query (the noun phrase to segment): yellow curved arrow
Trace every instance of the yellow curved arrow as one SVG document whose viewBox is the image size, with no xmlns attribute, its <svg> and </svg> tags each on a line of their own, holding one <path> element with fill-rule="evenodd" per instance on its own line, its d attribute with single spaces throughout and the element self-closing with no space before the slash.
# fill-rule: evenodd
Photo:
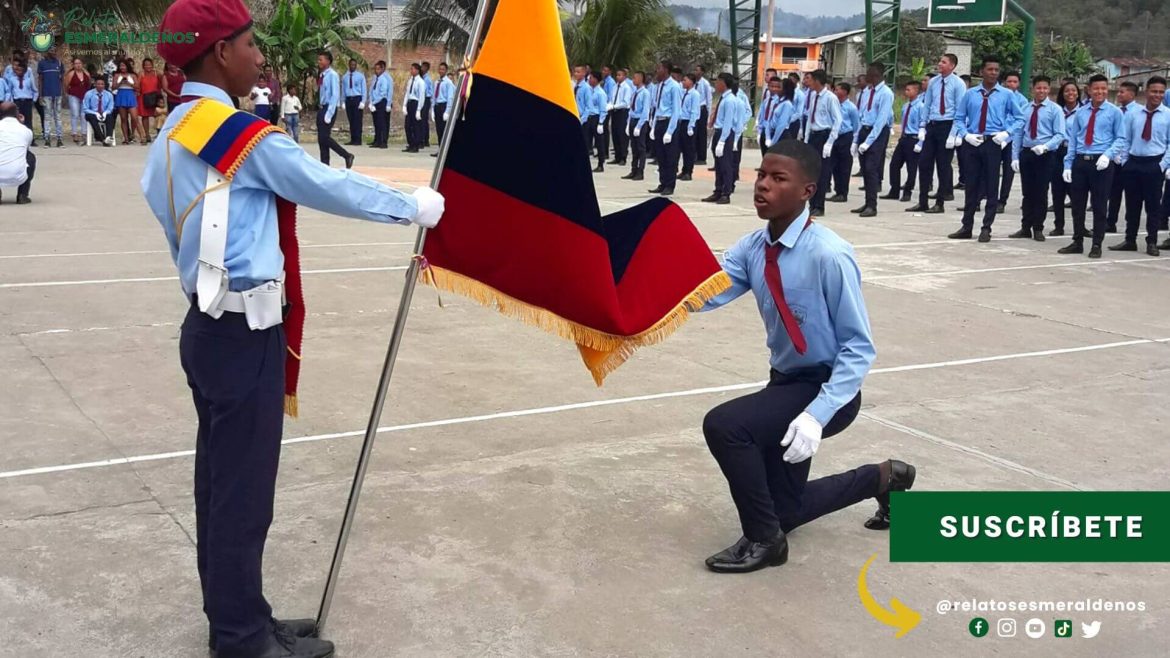
<svg viewBox="0 0 1170 658">
<path fill-rule="evenodd" d="M 870 594 L 866 581 L 866 576 L 869 566 L 877 556 L 876 552 L 865 562 L 860 571 L 858 579 L 858 592 L 861 603 L 870 614 L 879 622 L 898 629 L 895 637 L 900 638 L 907 634 L 921 622 L 921 614 L 908 607 L 896 598 L 891 598 L 889 611 Z"/>
</svg>

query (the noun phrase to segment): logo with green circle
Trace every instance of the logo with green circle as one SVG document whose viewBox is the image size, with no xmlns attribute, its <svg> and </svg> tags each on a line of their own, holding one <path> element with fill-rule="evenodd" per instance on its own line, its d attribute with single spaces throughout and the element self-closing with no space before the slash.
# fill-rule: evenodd
<svg viewBox="0 0 1170 658">
<path fill-rule="evenodd" d="M 21 23 L 21 30 L 28 35 L 29 44 L 33 50 L 42 53 L 46 52 L 54 46 L 55 38 L 54 33 L 59 30 L 59 26 L 53 13 L 47 13 L 38 6 L 34 6 L 26 15 L 25 19 Z"/>
<path fill-rule="evenodd" d="M 986 619 L 979 617 L 975 617 L 969 623 L 968 628 L 971 635 L 978 638 L 984 637 L 989 631 L 989 625 Z"/>
</svg>

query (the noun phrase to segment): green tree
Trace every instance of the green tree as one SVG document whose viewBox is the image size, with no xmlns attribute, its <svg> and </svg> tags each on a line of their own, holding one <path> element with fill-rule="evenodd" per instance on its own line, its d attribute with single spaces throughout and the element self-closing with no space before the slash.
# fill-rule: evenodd
<svg viewBox="0 0 1170 658">
<path fill-rule="evenodd" d="M 366 28 L 349 26 L 344 23 L 366 10 L 362 5 L 326 0 L 278 0 L 269 19 L 254 28 L 257 42 L 266 59 L 277 70 L 282 71 L 286 82 L 297 81 L 300 89 L 306 89 L 306 81 L 317 72 L 317 54 L 323 50 L 338 51 L 347 58 L 353 58 L 364 64 L 364 58 L 348 46 L 347 42 L 359 39 Z"/>
<path fill-rule="evenodd" d="M 466 53 L 478 0 L 410 0 L 402 11 L 402 24 L 400 37 L 410 42 L 414 46 L 432 43 L 445 43 L 450 50 L 462 54 Z"/>
<path fill-rule="evenodd" d="M 939 33 L 921 30 L 922 25 L 913 18 L 902 16 L 900 25 L 897 70 L 897 78 L 899 82 L 906 80 L 920 80 L 946 50 L 946 42 Z"/>
<path fill-rule="evenodd" d="M 1079 78 L 1096 72 L 1097 68 L 1092 53 L 1084 43 L 1077 41 L 1060 39 L 1044 45 L 1037 53 L 1035 67 L 1036 73 L 1046 75 L 1056 81 L 1066 78 Z"/>
<path fill-rule="evenodd" d="M 652 40 L 640 62 L 631 63 L 650 72 L 658 61 L 669 60 L 689 72 L 697 65 L 702 65 L 706 71 L 714 73 L 722 71 L 731 58 L 731 51 L 728 43 L 716 35 L 683 29 L 672 22 Z"/>
<path fill-rule="evenodd" d="M 597 67 L 606 64 L 627 66 L 639 64 L 655 40 L 674 20 L 665 12 L 663 0 L 593 0 L 588 3 L 582 16 L 569 19 L 563 26 L 567 54 L 571 63 L 585 63 Z"/>
<path fill-rule="evenodd" d="M 983 59 L 990 56 L 998 58 L 1001 64 L 1001 70 L 1020 70 L 1022 63 L 1024 40 L 1024 24 L 1020 22 L 1010 22 L 1000 26 L 970 27 L 956 30 L 955 37 L 972 42 L 972 71 L 959 73 L 977 73 Z"/>
</svg>

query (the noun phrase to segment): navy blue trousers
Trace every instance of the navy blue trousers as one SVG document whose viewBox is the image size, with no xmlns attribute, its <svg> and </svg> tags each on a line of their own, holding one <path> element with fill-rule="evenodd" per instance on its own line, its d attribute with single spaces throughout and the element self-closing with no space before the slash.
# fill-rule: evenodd
<svg viewBox="0 0 1170 658">
<path fill-rule="evenodd" d="M 788 532 L 815 519 L 875 496 L 879 488 L 880 471 L 877 465 L 867 465 L 842 473 L 808 481 L 812 458 L 792 465 L 783 461 L 782 456 L 786 450 L 780 443 L 792 421 L 816 398 L 827 376 L 818 369 L 805 373 L 786 376 L 773 371 L 769 385 L 762 390 L 724 403 L 711 410 L 704 419 L 703 430 L 709 448 L 727 480 L 739 515 L 744 536 L 755 541 L 771 539 L 779 529 Z M 837 413 L 824 429 L 823 437 L 828 438 L 844 430 L 857 416 L 861 401 L 860 393 Z"/>
<path fill-rule="evenodd" d="M 988 135 L 978 148 L 965 142 L 959 146 L 959 158 L 964 164 L 966 175 L 965 202 L 962 225 L 965 230 L 972 230 L 976 211 L 981 201 L 986 199 L 982 228 L 990 231 L 997 214 L 997 197 L 1000 182 L 999 177 L 1003 148 L 992 141 Z"/>
<path fill-rule="evenodd" d="M 250 331 L 242 314 L 226 313 L 217 321 L 191 307 L 181 328 L 180 355 L 198 418 L 194 481 L 197 540 L 197 563 L 203 594 L 203 608 L 220 651 L 247 650 L 265 638 L 272 611 L 262 592 L 262 556 L 271 520 L 283 422 L 285 335 L 281 325 L 262 331 Z"/>
<path fill-rule="evenodd" d="M 1125 166 L 1119 169 L 1118 173 L 1123 181 L 1126 203 L 1126 219 L 1125 236 L 1127 241 L 1136 241 L 1139 232 L 1142 209 L 1144 204 L 1146 215 L 1146 243 L 1156 245 L 1161 221 L 1161 209 L 1160 202 L 1163 175 L 1159 164 L 1160 156 L 1143 157 L 1131 156 Z"/>
<path fill-rule="evenodd" d="M 927 134 L 919 162 L 919 203 L 924 209 L 930 205 L 928 196 L 932 188 L 932 181 L 937 170 L 939 194 L 943 197 L 953 194 L 953 171 L 952 164 L 955 150 L 944 148 L 953 126 L 953 121 L 935 121 L 927 124 Z"/>
<path fill-rule="evenodd" d="M 873 143 L 865 153 L 860 154 L 861 169 L 865 186 L 865 206 L 876 209 L 879 194 L 882 186 L 886 155 L 891 129 L 887 126 L 882 129 Z M 872 127 L 862 127 L 859 136 L 859 143 L 864 143 L 872 132 Z"/>
</svg>

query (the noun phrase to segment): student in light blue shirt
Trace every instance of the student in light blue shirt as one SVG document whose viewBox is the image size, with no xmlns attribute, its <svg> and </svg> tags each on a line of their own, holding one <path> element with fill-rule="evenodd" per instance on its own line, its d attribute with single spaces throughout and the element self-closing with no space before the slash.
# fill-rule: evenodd
<svg viewBox="0 0 1170 658">
<path fill-rule="evenodd" d="M 608 155 L 608 143 L 606 139 L 606 124 L 608 101 L 608 97 L 602 85 L 602 77 L 600 71 L 592 71 L 589 76 L 590 93 L 591 97 L 587 109 L 587 119 L 583 128 L 587 144 L 595 144 L 598 160 L 598 165 L 593 171 L 598 174 L 604 171 L 604 165 Z"/>
<path fill-rule="evenodd" d="M 702 201 L 725 205 L 730 203 L 730 197 L 735 188 L 734 153 L 738 146 L 740 136 L 735 129 L 742 111 L 741 104 L 736 96 L 737 82 L 730 73 L 724 72 L 717 77 L 714 87 L 719 99 L 716 109 L 713 127 L 712 148 L 715 159 L 715 187 L 713 193 Z"/>
<path fill-rule="evenodd" d="M 773 101 L 772 108 L 764 114 L 765 129 L 762 140 L 764 149 L 762 155 L 766 154 L 766 150 L 784 138 L 795 138 L 795 125 L 792 121 L 792 116 L 797 113 L 794 103 L 794 83 L 786 78 L 775 78 L 769 85 L 771 92 L 770 96 Z"/>
<path fill-rule="evenodd" d="M 713 122 L 711 111 L 713 107 L 713 88 L 710 82 L 706 79 L 704 66 L 696 65 L 694 71 L 698 78 L 696 88 L 699 92 L 701 100 L 700 109 L 700 116 L 696 126 L 695 141 L 697 152 L 696 163 L 700 165 L 707 165 L 708 137 L 708 130 Z"/>
<path fill-rule="evenodd" d="M 846 82 L 837 82 L 832 89 L 841 105 L 842 119 L 840 131 L 835 142 L 827 165 L 831 172 L 831 182 L 833 195 L 826 199 L 827 202 L 840 203 L 846 202 L 848 197 L 848 186 L 854 160 L 855 131 L 859 130 L 860 116 L 857 106 L 849 99 L 853 86 Z"/>
<path fill-rule="evenodd" d="M 1047 212 L 1049 187 L 1056 162 L 1058 150 L 1065 140 L 1066 129 L 1062 109 L 1050 100 L 1051 80 L 1044 76 L 1036 76 L 1032 82 L 1033 101 L 1022 107 L 1022 120 L 1012 141 L 1010 150 L 1012 157 L 1011 169 L 1020 174 L 1023 194 L 1023 210 L 1020 230 L 1009 237 L 1015 238 L 1031 238 L 1037 241 L 1045 241 L 1043 226 Z"/>
<path fill-rule="evenodd" d="M 823 224 L 812 221 L 808 204 L 820 179 L 821 153 L 802 142 L 787 139 L 774 145 L 760 165 L 754 189 L 756 214 L 768 224 L 741 239 L 724 253 L 723 266 L 733 286 L 706 304 L 705 311 L 719 308 L 750 292 L 766 329 L 771 371 L 770 381 L 764 389 L 716 406 L 703 420 L 703 432 L 709 448 L 730 486 L 744 536 L 733 546 L 706 559 L 707 568 L 718 573 L 743 573 L 785 563 L 789 555 L 787 533 L 820 517 L 873 497 L 878 501 L 878 513 L 865 524 L 873 530 L 889 527 L 889 492 L 910 489 L 916 476 L 914 466 L 895 460 L 861 466 L 850 471 L 809 482 L 810 462 L 825 438 L 845 430 L 860 412 L 862 384 L 877 356 L 861 286 L 861 274 L 851 246 Z"/>
<path fill-rule="evenodd" d="M 860 109 L 859 127 L 853 138 L 852 152 L 859 158 L 862 177 L 865 188 L 865 203 L 852 211 L 863 218 L 876 216 L 878 195 L 881 190 L 887 148 L 892 127 L 894 94 L 885 81 L 885 66 L 879 62 L 867 66 L 866 76 L 868 89 Z"/>
<path fill-rule="evenodd" d="M 603 65 L 601 69 L 602 77 L 602 86 L 606 94 L 608 109 L 612 111 L 612 107 L 616 102 L 616 93 L 618 84 L 614 77 L 614 68 L 610 65 Z"/>
<path fill-rule="evenodd" d="M 323 51 L 318 55 L 317 62 L 319 72 L 318 81 L 318 100 L 319 108 L 316 119 L 317 139 L 321 162 L 329 166 L 331 150 L 345 159 L 346 168 L 351 168 L 355 157 L 337 143 L 332 134 L 332 129 L 342 102 L 340 79 L 336 71 L 332 69 L 333 59 L 332 52 Z"/>
<path fill-rule="evenodd" d="M 630 102 L 629 118 L 627 124 L 626 131 L 629 136 L 631 155 L 631 171 L 622 179 L 639 181 L 644 179 L 644 170 L 646 159 L 646 147 L 648 136 L 649 107 L 651 102 L 649 91 L 645 85 L 646 75 L 644 71 L 634 71 L 633 76 L 633 85 L 635 89 Z"/>
<path fill-rule="evenodd" d="M 393 106 L 393 81 L 389 73 L 385 71 L 385 63 L 382 59 L 375 64 L 375 75 L 370 86 L 369 99 L 369 107 L 373 116 L 374 134 L 373 148 L 388 148 L 389 121 L 390 111 Z"/>
<path fill-rule="evenodd" d="M 573 68 L 574 82 L 574 95 L 580 122 L 584 124 L 587 119 L 587 110 L 591 100 L 590 88 L 587 79 L 586 71 L 584 65 L 578 65 Z"/>
<path fill-rule="evenodd" d="M 903 86 L 904 98 L 900 121 L 901 129 L 899 139 L 895 146 L 889 167 L 890 191 L 880 198 L 910 202 L 916 181 L 922 144 L 920 135 L 925 136 L 925 124 L 923 120 L 923 103 L 920 97 L 921 83 L 917 81 L 910 81 Z M 902 188 L 902 170 L 904 166 L 907 170 L 906 187 Z"/>
<path fill-rule="evenodd" d="M 6 75 L 10 92 L 13 100 L 24 117 L 24 124 L 33 131 L 33 113 L 34 105 L 39 97 L 39 93 L 36 84 L 36 76 L 29 70 L 23 61 L 14 61 L 11 72 Z M 34 138 L 33 145 L 37 143 Z"/>
<path fill-rule="evenodd" d="M 436 131 L 436 141 L 440 144 L 445 132 L 451 106 L 455 96 L 455 84 L 451 78 L 448 65 L 444 62 L 439 64 L 438 69 L 439 76 L 435 84 L 434 99 L 434 105 L 432 109 L 432 117 L 435 121 Z M 437 157 L 439 153 L 433 153 L 432 157 Z"/>
<path fill-rule="evenodd" d="M 634 84 L 629 78 L 629 71 L 626 67 L 616 70 L 615 89 L 609 121 L 610 125 L 610 133 L 613 137 L 614 155 L 612 163 L 618 166 L 626 166 L 628 158 L 630 145 L 629 127 L 630 110 L 636 89 Z"/>
<path fill-rule="evenodd" d="M 998 204 L 997 213 L 1004 213 L 1006 208 L 1015 179 L 1015 173 L 1011 165 L 1013 158 L 1011 149 L 1003 149 L 1001 153 L 1002 157 L 1001 166 L 1000 189 L 998 195 Z M 1000 84 L 1010 92 L 1018 105 L 1022 115 L 1025 109 L 1032 103 L 1031 99 L 1021 92 L 1021 74 L 1017 71 L 1008 71 L 1001 74 Z"/>
<path fill-rule="evenodd" d="M 348 62 L 348 69 L 341 79 L 341 87 L 344 100 L 344 105 L 349 127 L 350 138 L 346 146 L 360 146 L 363 126 L 363 119 L 366 99 L 368 94 L 366 78 L 364 73 L 357 70 L 357 60 L 351 57 Z"/>
<path fill-rule="evenodd" d="M 821 180 L 810 202 L 810 212 L 815 217 L 823 216 L 825 211 L 824 205 L 832 171 L 828 161 L 840 131 L 843 119 L 840 103 L 837 96 L 828 86 L 827 74 L 822 68 L 809 74 L 811 86 L 806 97 L 806 103 L 809 107 L 805 124 L 804 141 L 820 151 L 825 162 L 821 169 Z"/>
<path fill-rule="evenodd" d="M 1137 239 L 1143 204 L 1146 212 L 1146 253 L 1151 256 L 1159 256 L 1158 231 L 1165 216 L 1160 213 L 1161 205 L 1160 193 L 1165 180 L 1170 179 L 1170 109 L 1163 105 L 1167 84 L 1166 78 L 1154 76 L 1147 81 L 1145 87 L 1145 106 L 1134 106 L 1126 112 L 1117 158 L 1121 161 L 1120 174 L 1123 180 L 1127 202 L 1125 240 L 1108 248 L 1114 251 L 1137 251 Z"/>
<path fill-rule="evenodd" d="M 919 202 L 910 211 L 938 214 L 945 212 L 944 202 L 954 196 L 953 164 L 954 150 L 961 140 L 953 136 L 953 124 L 956 109 L 962 97 L 966 92 L 966 84 L 954 71 L 958 64 L 958 57 L 952 53 L 945 53 L 937 64 L 939 74 L 931 78 L 924 93 L 925 131 L 919 164 Z M 932 206 L 928 197 L 936 171 L 938 176 L 937 197 L 936 203 Z"/>
<path fill-rule="evenodd" d="M 1021 118 L 1018 102 L 1014 94 L 999 84 L 1000 63 L 996 58 L 986 57 L 981 68 L 982 85 L 968 90 L 956 110 L 952 134 L 964 142 L 959 154 L 967 175 L 964 212 L 960 229 L 947 236 L 951 239 L 971 239 L 974 217 L 982 200 L 986 200 L 983 220 L 978 240 L 983 243 L 990 242 L 992 226 L 998 211 L 999 174 L 1004 151 L 1009 149 L 1012 136 L 1018 131 Z"/>
<path fill-rule="evenodd" d="M 1120 215 L 1121 209 L 1125 203 L 1124 197 L 1128 195 L 1125 189 L 1125 173 L 1122 167 L 1122 161 L 1115 154 L 1114 161 L 1117 166 L 1113 179 L 1110 192 L 1106 224 L 1106 231 L 1110 233 L 1115 232 Z M 1121 112 L 1124 118 L 1129 111 L 1140 111 L 1141 106 L 1135 101 L 1140 89 L 1135 82 L 1127 80 L 1119 84 L 1115 104 Z"/>
<path fill-rule="evenodd" d="M 406 83 L 406 87 L 404 91 L 402 109 L 405 119 L 405 129 L 407 145 L 403 152 L 415 153 L 420 151 L 425 142 L 424 130 L 422 121 L 426 98 L 426 83 L 423 79 L 421 65 L 413 62 L 410 67 L 411 74 Z"/>
<path fill-rule="evenodd" d="M 659 175 L 659 185 L 649 192 L 666 196 L 673 194 L 677 177 L 678 163 L 681 150 L 681 145 L 677 132 L 683 92 L 682 86 L 674 76 L 675 67 L 668 61 L 658 63 L 656 74 L 658 82 L 656 107 L 652 124 L 653 131 L 650 138 L 656 144 Z M 681 71 L 677 76 L 681 78 Z"/>
<path fill-rule="evenodd" d="M 696 131 L 700 113 L 701 94 L 696 87 L 698 78 L 696 74 L 690 73 L 683 76 L 682 83 L 684 91 L 681 104 L 679 128 L 679 135 L 681 140 L 682 168 L 678 180 L 685 181 L 692 180 L 694 167 L 696 159 Z"/>
<path fill-rule="evenodd" d="M 98 77 L 94 82 L 94 88 L 86 92 L 81 105 L 85 119 L 93 130 L 93 143 L 101 143 L 105 146 L 114 146 L 114 129 L 117 116 L 113 94 L 106 90 L 104 78 Z"/>
<path fill-rule="evenodd" d="M 1124 125 L 1122 112 L 1107 100 L 1109 89 L 1108 78 L 1099 74 L 1091 77 L 1089 84 L 1089 104 L 1080 107 L 1067 125 L 1069 145 L 1064 161 L 1063 179 L 1069 185 L 1074 229 L 1073 243 L 1057 251 L 1062 254 L 1084 254 L 1084 239 L 1091 236 L 1092 242 L 1088 257 L 1101 258 L 1101 246 L 1106 230 L 1108 197 L 1116 167 L 1113 161 L 1117 154 L 1123 135 Z M 1086 211 L 1091 199 L 1093 223 L 1091 232 L 1086 230 Z"/>
</svg>

